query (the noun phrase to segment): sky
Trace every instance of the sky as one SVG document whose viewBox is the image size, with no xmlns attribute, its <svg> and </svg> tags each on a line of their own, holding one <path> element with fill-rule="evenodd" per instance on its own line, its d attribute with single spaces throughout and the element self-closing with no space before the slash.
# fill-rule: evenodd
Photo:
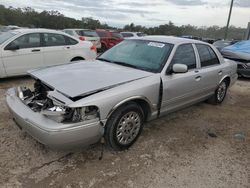
<svg viewBox="0 0 250 188">
<path fill-rule="evenodd" d="M 21 8 L 29 6 L 40 12 L 44 10 L 57 10 L 66 16 L 80 19 L 83 17 L 91 17 L 99 20 L 103 23 L 106 23 L 112 26 L 118 27 L 122 27 L 126 24 L 132 23 L 149 27 L 167 23 L 171 21 L 177 26 L 190 24 L 197 26 L 210 26 L 214 25 L 225 26 L 226 24 L 231 0 L 136 0 L 61 0 L 0 0 L 0 4 L 7 6 L 11 6 Z M 232 13 L 232 18 L 230 24 L 239 27 L 245 28 L 250 20 L 250 0 L 234 0 L 234 5 Z"/>
</svg>

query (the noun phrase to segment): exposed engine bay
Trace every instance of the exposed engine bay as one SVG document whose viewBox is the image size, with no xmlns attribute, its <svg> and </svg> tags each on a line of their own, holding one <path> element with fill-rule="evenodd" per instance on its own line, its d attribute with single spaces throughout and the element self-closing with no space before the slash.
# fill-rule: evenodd
<svg viewBox="0 0 250 188">
<path fill-rule="evenodd" d="M 34 84 L 34 90 L 32 91 L 31 89 L 24 87 L 18 87 L 17 90 L 18 97 L 29 107 L 35 112 L 40 113 L 57 122 L 62 123 L 72 123 L 85 121 L 95 119 L 99 117 L 99 111 L 97 107 L 96 106 L 92 106 L 76 108 L 71 108 L 67 107 L 63 101 L 58 100 L 53 97 L 52 97 L 48 94 L 54 90 L 43 83 L 39 80 L 35 80 L 37 81 Z"/>
</svg>

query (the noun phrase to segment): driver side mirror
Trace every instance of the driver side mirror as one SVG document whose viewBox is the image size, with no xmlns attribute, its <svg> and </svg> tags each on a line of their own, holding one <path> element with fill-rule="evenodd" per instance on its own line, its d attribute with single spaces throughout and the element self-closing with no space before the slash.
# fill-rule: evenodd
<svg viewBox="0 0 250 188">
<path fill-rule="evenodd" d="M 12 45 L 8 45 L 5 49 L 5 50 L 9 50 L 13 51 L 18 50 L 20 49 L 19 45 L 13 44 Z"/>
<path fill-rule="evenodd" d="M 174 64 L 172 68 L 172 72 L 175 73 L 184 73 L 188 72 L 188 66 L 184 64 Z"/>
</svg>

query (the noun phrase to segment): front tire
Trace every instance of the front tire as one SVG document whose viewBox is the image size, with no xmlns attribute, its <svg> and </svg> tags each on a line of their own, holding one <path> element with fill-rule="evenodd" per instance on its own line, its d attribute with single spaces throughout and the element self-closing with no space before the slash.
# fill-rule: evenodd
<svg viewBox="0 0 250 188">
<path fill-rule="evenodd" d="M 143 111 L 140 106 L 133 102 L 131 102 L 124 105 L 119 108 L 112 114 L 107 123 L 104 137 L 106 142 L 112 149 L 117 150 L 125 150 L 132 146 L 141 134 L 143 127 L 144 116 Z"/>
<path fill-rule="evenodd" d="M 228 85 L 226 81 L 227 80 L 223 80 L 219 85 L 216 90 L 214 94 L 208 101 L 209 103 L 214 104 L 221 104 L 224 100 L 226 96 L 228 87 Z"/>
</svg>

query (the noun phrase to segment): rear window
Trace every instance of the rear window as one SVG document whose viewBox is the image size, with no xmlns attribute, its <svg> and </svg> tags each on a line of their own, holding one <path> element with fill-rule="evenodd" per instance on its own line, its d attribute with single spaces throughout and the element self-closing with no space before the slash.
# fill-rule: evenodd
<svg viewBox="0 0 250 188">
<path fill-rule="evenodd" d="M 52 33 L 44 33 L 44 41 L 46 46 L 62 46 L 67 44 L 66 39 L 64 36 L 64 35 Z"/>
<path fill-rule="evenodd" d="M 0 44 L 4 43 L 6 41 L 17 34 L 18 33 L 12 32 L 4 32 L 0 34 Z"/>
<path fill-rule="evenodd" d="M 97 35 L 96 31 L 86 30 L 76 30 L 76 32 L 79 36 L 94 37 L 98 37 L 98 33 Z"/>
<path fill-rule="evenodd" d="M 213 50 L 207 45 L 200 44 L 196 44 L 197 49 L 199 54 L 201 63 L 201 67 L 211 66 L 214 65 L 219 64 L 219 60 L 218 60 L 217 56 Z"/>
<path fill-rule="evenodd" d="M 78 41 L 74 39 L 70 38 L 72 37 L 64 36 L 66 40 L 67 45 L 73 45 L 78 44 Z"/>
</svg>

